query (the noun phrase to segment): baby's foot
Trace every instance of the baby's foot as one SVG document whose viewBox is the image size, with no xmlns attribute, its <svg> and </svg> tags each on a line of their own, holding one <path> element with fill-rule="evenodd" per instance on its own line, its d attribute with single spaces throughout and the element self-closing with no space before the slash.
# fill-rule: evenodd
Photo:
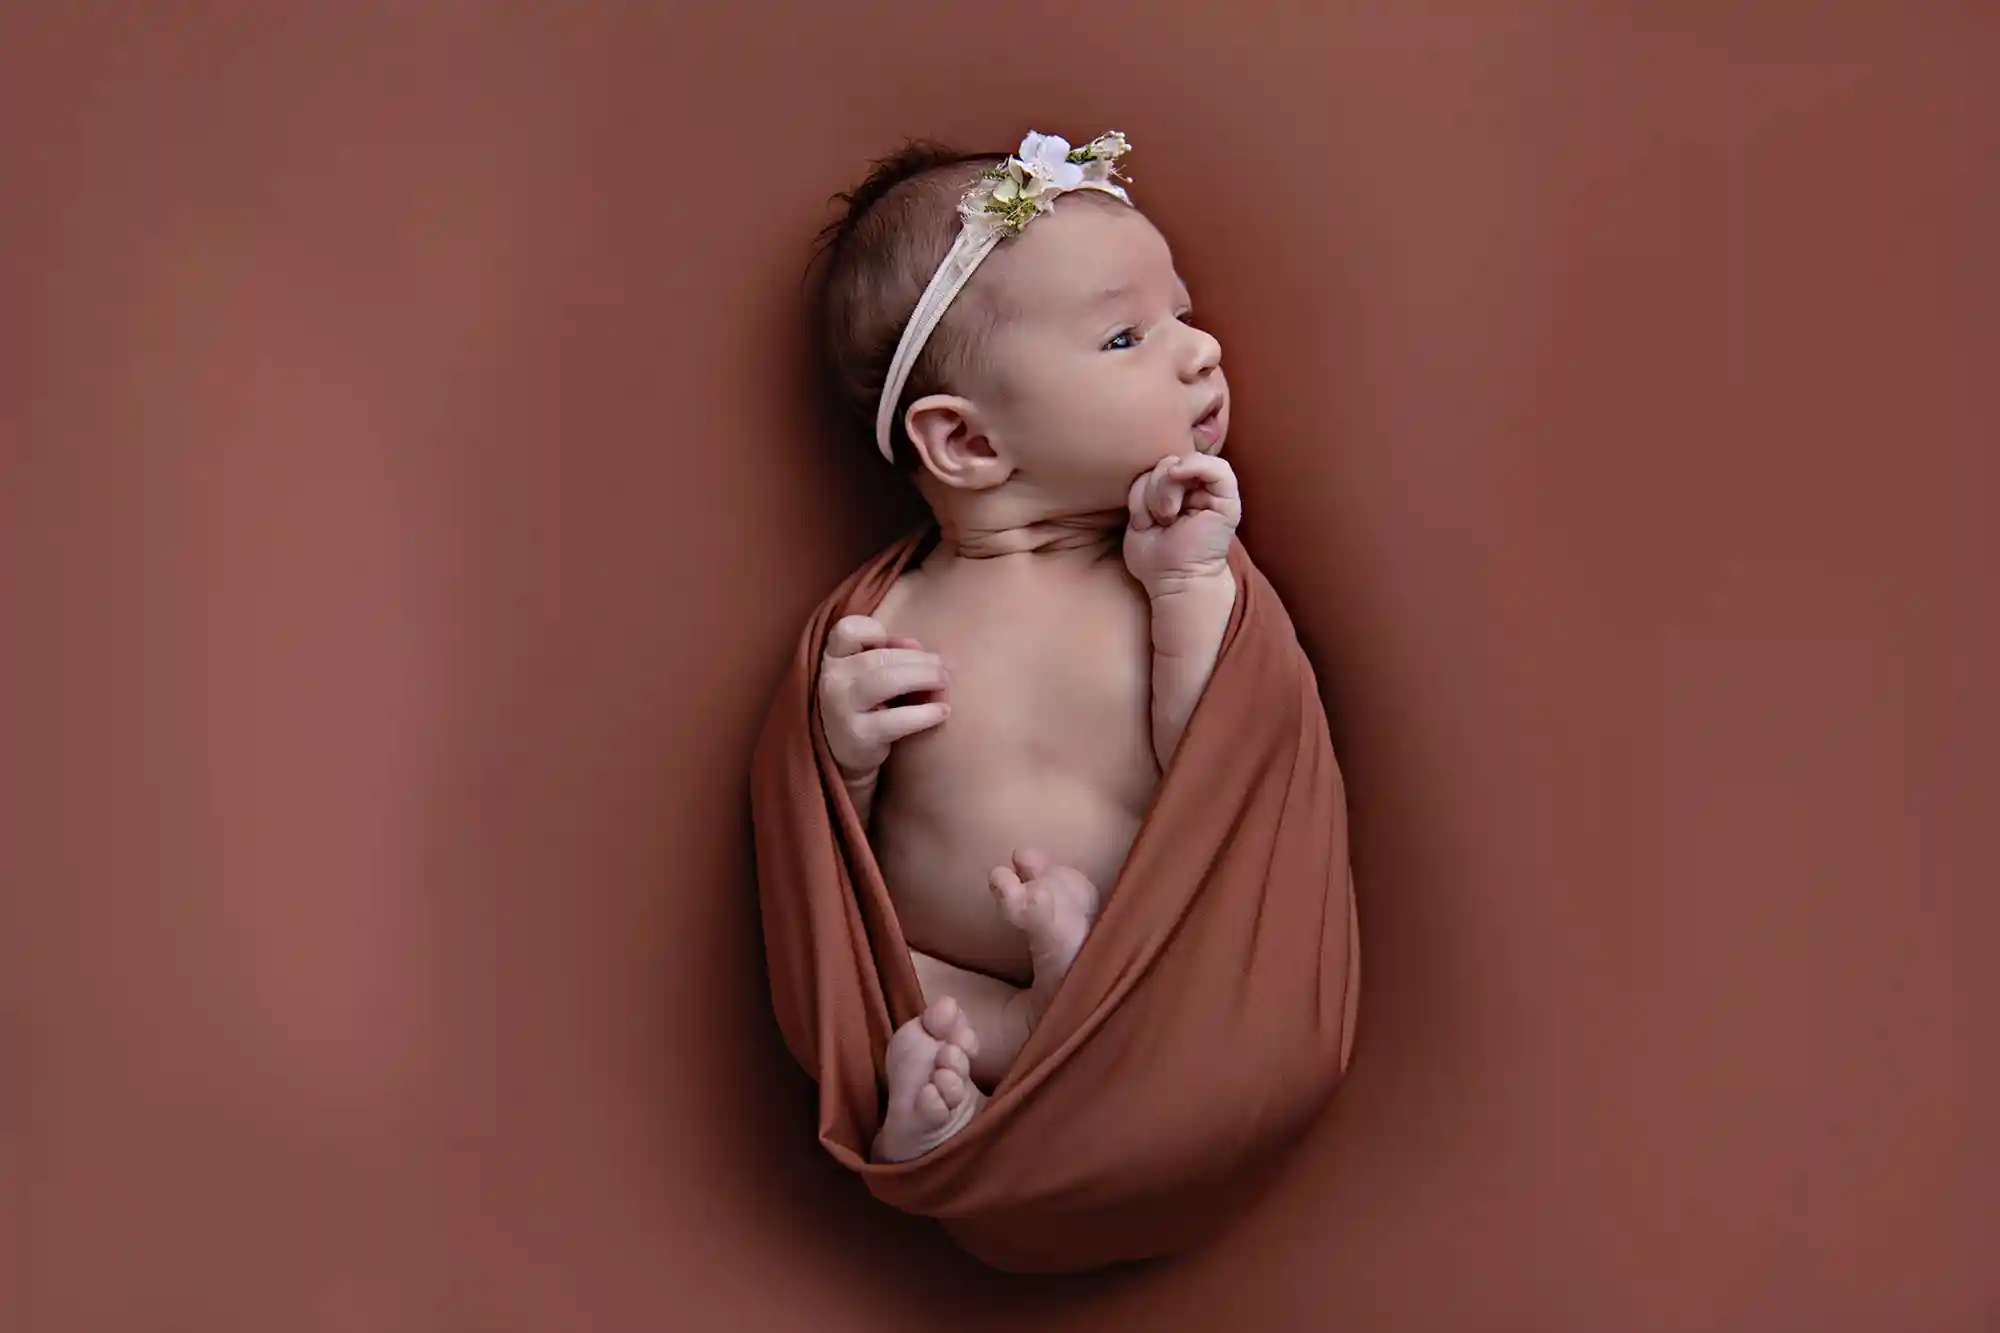
<svg viewBox="0 0 2000 1333">
<path fill-rule="evenodd" d="M 901 1162 L 924 1155 L 962 1129 L 986 1099 L 970 1077 L 970 1057 L 977 1053 L 977 1039 L 954 999 L 943 996 L 917 1018 L 906 1023 L 893 1035 L 885 1056 L 889 1103 L 871 1155 L 876 1162 Z"/>
<path fill-rule="evenodd" d="M 1037 1019 L 1048 1005 L 1094 923 L 1099 909 L 1099 890 L 1073 867 L 1054 865 L 1046 855 L 1029 847 L 1015 850 L 1012 865 L 995 868 L 989 882 L 1006 919 L 1025 934 L 1035 974 L 1031 994 Z"/>
</svg>

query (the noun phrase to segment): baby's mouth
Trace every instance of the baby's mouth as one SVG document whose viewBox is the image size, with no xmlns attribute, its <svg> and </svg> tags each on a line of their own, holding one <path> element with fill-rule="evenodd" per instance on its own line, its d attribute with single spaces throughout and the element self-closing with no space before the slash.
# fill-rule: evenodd
<svg viewBox="0 0 2000 1333">
<path fill-rule="evenodd" d="M 1208 410 L 1192 423 L 1191 431 L 1197 441 L 1205 451 L 1212 449 L 1219 439 L 1220 416 L 1225 402 L 1224 398 L 1218 397 Z"/>
</svg>

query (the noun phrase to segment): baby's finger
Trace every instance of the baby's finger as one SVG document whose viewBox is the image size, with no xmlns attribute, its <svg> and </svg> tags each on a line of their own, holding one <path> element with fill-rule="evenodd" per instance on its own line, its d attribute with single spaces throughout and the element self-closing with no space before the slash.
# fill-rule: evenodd
<svg viewBox="0 0 2000 1333">
<path fill-rule="evenodd" d="M 950 703 L 943 701 L 934 701 L 894 708 L 878 709 L 860 714 L 853 723 L 856 734 L 867 744 L 891 745 L 907 737 L 940 726 L 950 715 Z"/>
<path fill-rule="evenodd" d="M 1237 482 L 1231 466 L 1219 458 L 1209 455 L 1197 454 L 1179 460 L 1168 474 L 1179 481 L 1198 481 L 1203 489 L 1219 496 L 1234 498 L 1238 495 Z"/>
<path fill-rule="evenodd" d="M 909 650 L 890 649 L 871 652 L 853 683 L 851 697 L 858 711 L 865 711 L 906 695 L 946 689 L 950 675 L 937 655 L 916 653 Z"/>
<path fill-rule="evenodd" d="M 829 632 L 825 652 L 830 657 L 846 657 L 862 651 L 886 645 L 888 637 L 885 627 L 878 621 L 870 617 L 850 615 L 836 622 Z"/>
<path fill-rule="evenodd" d="M 1243 509 L 1240 499 L 1233 495 L 1219 495 L 1205 491 L 1198 491 L 1190 494 L 1185 507 L 1189 511 L 1213 512 L 1226 523 L 1233 525 L 1240 523 Z"/>
<path fill-rule="evenodd" d="M 1152 474 L 1148 472 L 1137 477 L 1128 491 L 1129 526 L 1137 530 L 1145 530 L 1154 525 L 1147 510 L 1146 495 Z"/>
<path fill-rule="evenodd" d="M 1232 519 L 1239 517 L 1242 507 L 1241 500 L 1234 496 L 1222 496 L 1201 488 L 1189 492 L 1183 503 L 1183 511 L 1212 511 Z"/>
<path fill-rule="evenodd" d="M 1168 525 L 1179 511 L 1182 488 L 1171 479 L 1171 473 L 1180 461 L 1179 456 L 1169 455 L 1160 459 L 1147 475 L 1147 507 L 1151 522 L 1159 527 Z"/>
</svg>

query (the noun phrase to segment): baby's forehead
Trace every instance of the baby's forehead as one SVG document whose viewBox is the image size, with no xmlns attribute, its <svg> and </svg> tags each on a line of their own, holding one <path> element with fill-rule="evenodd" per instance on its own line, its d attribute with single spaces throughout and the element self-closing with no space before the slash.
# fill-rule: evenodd
<svg viewBox="0 0 2000 1333">
<path fill-rule="evenodd" d="M 1001 305 L 1039 309 L 1088 307 L 1122 295 L 1167 297 L 1186 291 L 1164 236 L 1139 210 L 1107 198 L 1101 204 L 1070 194 L 1011 241 L 986 265 L 993 270 L 993 290 Z"/>
</svg>

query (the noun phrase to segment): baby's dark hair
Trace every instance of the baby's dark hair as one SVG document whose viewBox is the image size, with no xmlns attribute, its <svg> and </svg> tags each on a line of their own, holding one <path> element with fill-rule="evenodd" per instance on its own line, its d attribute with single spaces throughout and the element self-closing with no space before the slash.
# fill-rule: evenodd
<svg viewBox="0 0 2000 1333">
<path fill-rule="evenodd" d="M 872 443 L 879 396 L 898 342 L 927 284 L 960 231 L 959 201 L 983 171 L 1006 158 L 1007 153 L 966 153 L 934 142 L 918 140 L 878 162 L 855 190 L 835 197 L 845 208 L 818 236 L 819 279 L 814 290 L 814 325 L 824 378 L 837 407 L 863 427 Z M 996 312 L 970 285 L 954 301 L 916 361 L 898 405 L 890 439 L 898 468 L 913 469 L 917 459 L 901 420 L 910 402 L 961 382 Z"/>
</svg>

